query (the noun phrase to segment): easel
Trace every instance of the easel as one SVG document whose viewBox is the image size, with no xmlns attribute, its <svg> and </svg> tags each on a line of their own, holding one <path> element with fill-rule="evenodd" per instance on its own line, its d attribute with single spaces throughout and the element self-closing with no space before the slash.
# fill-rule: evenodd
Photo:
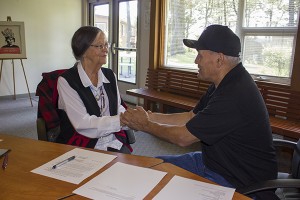
<svg viewBox="0 0 300 200">
<path fill-rule="evenodd" d="M 13 71 L 13 77 L 14 93 L 14 100 L 16 100 L 16 92 L 15 75 L 15 71 L 14 62 L 15 58 L 3 58 L 1 59 L 0 60 L 1 60 L 0 77 L 0 82 L 1 84 L 2 69 L 3 65 L 3 61 L 6 60 L 11 60 Z M 22 58 L 19 58 L 19 59 L 21 63 L 22 68 L 26 83 L 28 93 L 30 100 L 31 106 L 33 107 L 32 99 L 30 93 L 28 84 L 27 79 L 25 72 L 24 67 L 22 60 Z M 11 22 L 11 17 L 9 16 L 7 16 L 7 21 L 10 22 Z"/>
<path fill-rule="evenodd" d="M 23 71 L 23 72 L 25 79 L 28 92 L 29 98 L 30 98 L 31 106 L 33 107 L 32 99 L 30 93 L 28 84 L 27 79 L 24 68 L 23 63 L 21 58 L 20 60 L 21 64 Z M 15 59 L 11 59 L 12 66 L 13 70 L 13 77 L 14 93 L 14 100 L 16 100 L 16 93 L 15 78 L 14 62 Z M 1 83 L 2 70 L 3 64 L 3 60 L 8 60 L 6 59 L 1 59 L 0 77 L 0 81 Z"/>
</svg>

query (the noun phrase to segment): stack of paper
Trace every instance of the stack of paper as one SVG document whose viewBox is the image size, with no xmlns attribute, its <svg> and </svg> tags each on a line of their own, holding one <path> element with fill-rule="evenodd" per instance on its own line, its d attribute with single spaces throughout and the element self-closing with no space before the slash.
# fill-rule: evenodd
<svg viewBox="0 0 300 200">
<path fill-rule="evenodd" d="M 90 151 L 78 148 L 76 148 L 39 167 L 31 171 L 31 172 L 46 176 L 71 183 L 78 184 L 88 177 L 90 176 L 117 157 L 117 156 Z M 54 169 L 53 170 L 53 166 L 73 156 L 76 158 L 72 160 Z"/>
<path fill-rule="evenodd" d="M 118 199 L 131 200 L 140 200 L 144 198 L 160 181 L 167 173 L 147 168 L 139 167 L 118 162 L 102 173 L 84 185 L 74 191 L 75 194 L 81 195 L 92 199 L 107 200 L 114 200 Z"/>
<path fill-rule="evenodd" d="M 171 180 L 156 196 L 153 200 L 168 200 L 166 199 L 179 200 L 187 199 L 190 200 L 231 200 L 233 196 L 235 189 L 225 187 L 211 184 L 194 180 L 189 179 L 177 176 L 174 176 Z"/>
</svg>

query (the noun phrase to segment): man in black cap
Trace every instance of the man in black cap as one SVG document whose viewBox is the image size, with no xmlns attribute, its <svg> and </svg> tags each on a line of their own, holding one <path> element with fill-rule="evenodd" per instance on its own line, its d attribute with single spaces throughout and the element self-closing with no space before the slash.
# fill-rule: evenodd
<svg viewBox="0 0 300 200">
<path fill-rule="evenodd" d="M 172 114 L 166 114 L 147 112 L 141 107 L 134 109 L 128 109 L 121 117 L 121 121 L 132 129 L 144 131 L 180 146 L 187 146 L 199 141 L 202 143 L 202 152 L 193 152 L 182 155 L 170 156 L 160 156 L 165 162 L 169 162 L 213 181 L 224 186 L 238 188 L 253 184 L 260 181 L 273 179 L 277 178 L 277 163 L 275 150 L 273 146 L 271 129 L 267 111 L 262 97 L 255 83 L 248 72 L 244 68 L 240 59 L 241 46 L 239 37 L 226 26 L 218 25 L 211 25 L 205 29 L 198 40 L 183 39 L 184 44 L 188 47 L 196 49 L 198 53 L 194 63 L 198 65 L 198 78 L 204 80 L 213 82 L 192 111 Z"/>
</svg>

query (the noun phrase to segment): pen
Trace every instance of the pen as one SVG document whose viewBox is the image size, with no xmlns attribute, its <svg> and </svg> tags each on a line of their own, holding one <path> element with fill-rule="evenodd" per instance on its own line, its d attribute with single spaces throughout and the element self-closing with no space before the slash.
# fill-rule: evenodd
<svg viewBox="0 0 300 200">
<path fill-rule="evenodd" d="M 55 169 L 60 166 L 64 164 L 73 160 L 74 158 L 75 160 L 75 156 L 73 156 L 69 158 L 58 163 L 51 168 L 54 169 Z"/>
</svg>

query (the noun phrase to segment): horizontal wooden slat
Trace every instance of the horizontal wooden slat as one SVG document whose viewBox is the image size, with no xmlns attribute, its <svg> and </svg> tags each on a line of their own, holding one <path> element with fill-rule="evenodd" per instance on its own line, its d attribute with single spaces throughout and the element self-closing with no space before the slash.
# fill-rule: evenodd
<svg viewBox="0 0 300 200">
<path fill-rule="evenodd" d="M 300 92 L 291 90 L 288 86 L 284 85 L 274 84 L 263 82 L 257 82 L 257 85 L 263 97 L 269 113 L 272 116 L 285 119 L 287 120 L 296 121 L 300 121 Z"/>
<path fill-rule="evenodd" d="M 157 102 L 171 106 L 172 106 L 186 110 L 190 110 L 197 104 L 198 100 L 196 99 L 189 98 L 172 94 L 166 92 L 162 92 L 151 89 L 144 88 L 140 88 L 138 89 L 133 89 L 127 90 L 126 94 L 130 95 L 143 98 L 147 98 L 147 99 L 152 101 Z"/>
<path fill-rule="evenodd" d="M 148 72 L 146 82 L 146 86 L 149 88 L 155 89 L 163 92 L 167 92 L 173 94 L 182 95 L 186 97 L 196 98 L 200 98 L 206 90 L 208 87 L 210 83 L 208 82 L 201 81 L 197 78 L 197 74 L 193 72 L 179 71 L 167 69 L 161 69 L 157 70 L 149 69 Z"/>
<path fill-rule="evenodd" d="M 292 138 L 299 139 L 300 135 L 300 123 L 298 122 L 281 119 L 276 117 L 270 116 L 270 120 L 272 131 L 277 134 L 285 136 Z"/>
<path fill-rule="evenodd" d="M 300 92 L 291 90 L 289 86 L 285 85 L 274 84 L 265 82 L 256 82 L 259 89 L 263 97 L 270 116 L 270 121 L 273 133 L 279 134 L 285 136 L 293 138 L 298 139 L 300 138 Z"/>
</svg>

